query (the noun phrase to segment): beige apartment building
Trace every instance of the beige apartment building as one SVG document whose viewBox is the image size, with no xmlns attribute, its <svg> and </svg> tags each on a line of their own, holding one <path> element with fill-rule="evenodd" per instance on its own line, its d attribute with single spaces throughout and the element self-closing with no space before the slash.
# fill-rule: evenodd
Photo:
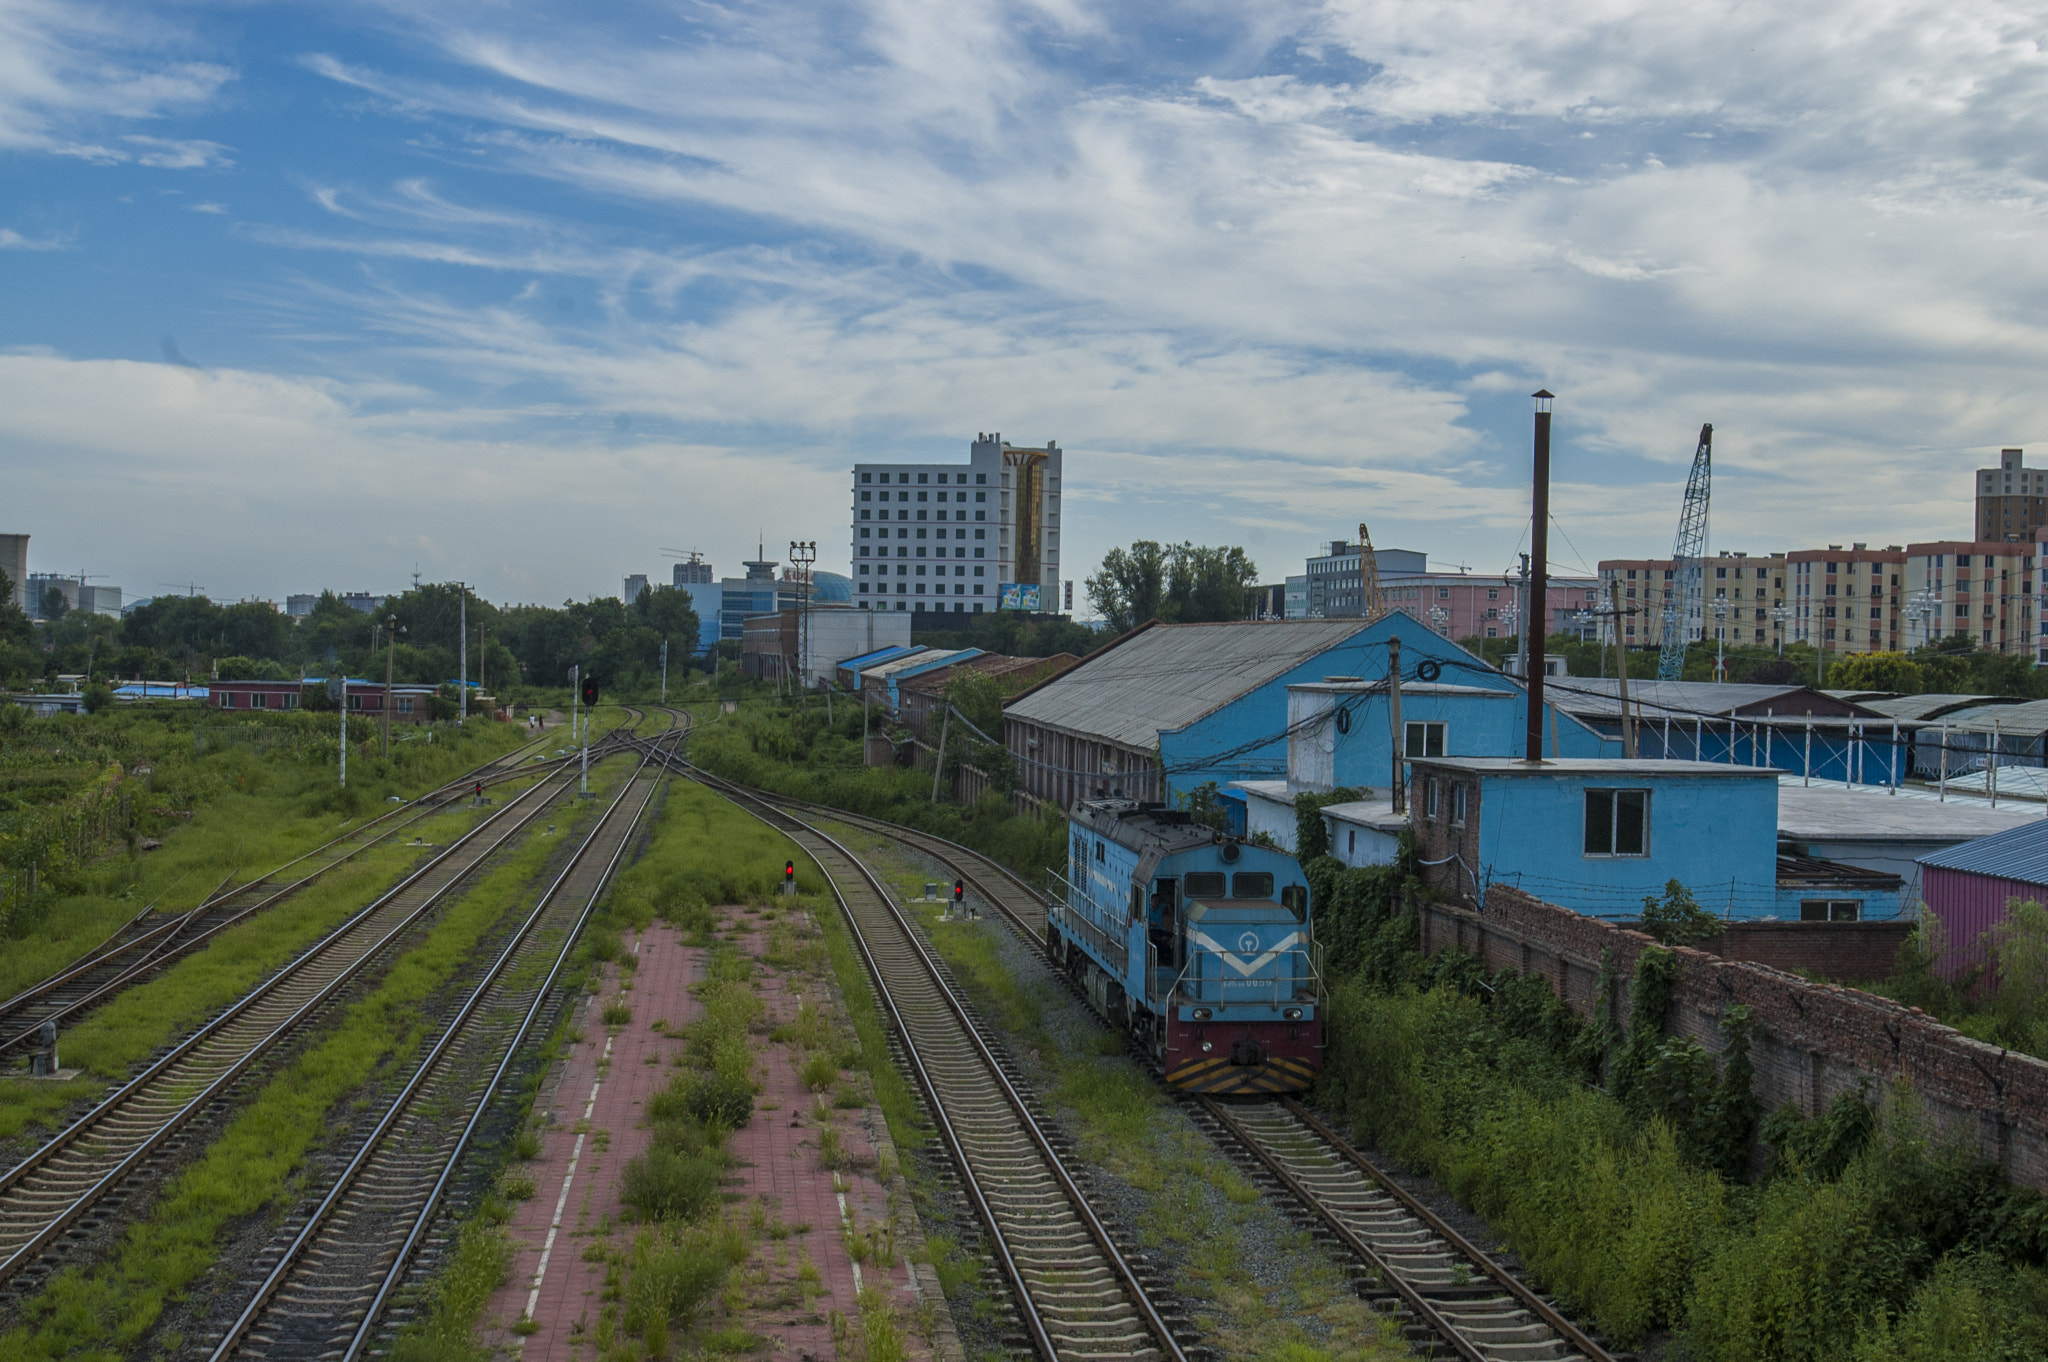
<svg viewBox="0 0 2048 1362">
<path fill-rule="evenodd" d="M 1907 545 L 1902 610 L 1906 625 L 1901 646 L 1909 649 L 1956 634 L 1969 634 L 1978 648 L 2007 652 L 2022 652 L 2039 660 L 2035 605 L 2036 559 L 2041 549 L 2029 536 L 2028 542 L 1946 541 Z"/>
<path fill-rule="evenodd" d="M 1999 467 L 1976 470 L 1976 542 L 1996 543 L 2035 542 L 2036 531 L 2048 524 L 2048 470 L 2028 469 L 2023 465 L 2023 450 L 2019 448 L 2002 448 Z"/>
<path fill-rule="evenodd" d="M 1830 653 L 1858 653 L 1900 650 L 1908 550 L 1898 545 L 1875 549 L 1856 543 L 1792 552 L 1787 556 L 1792 581 L 1790 641 L 1810 643 Z"/>
<path fill-rule="evenodd" d="M 1701 613 L 1687 624 L 1689 641 L 1722 641 L 1736 645 L 1780 647 L 1787 639 L 1787 554 L 1754 555 L 1738 551 L 1725 551 L 1702 561 Z M 1602 606 L 1609 604 L 1608 583 L 1618 580 L 1622 587 L 1623 635 L 1624 646 L 1651 648 L 1661 645 L 1664 606 L 1675 598 L 1675 575 L 1672 559 L 1604 560 L 1598 564 Z M 1602 618 L 1601 641 L 1612 644 L 1614 620 Z"/>
</svg>

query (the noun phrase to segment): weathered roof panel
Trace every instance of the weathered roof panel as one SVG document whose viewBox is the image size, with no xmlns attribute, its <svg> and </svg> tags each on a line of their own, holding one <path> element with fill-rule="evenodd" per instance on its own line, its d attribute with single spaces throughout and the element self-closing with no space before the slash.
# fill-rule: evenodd
<svg viewBox="0 0 2048 1362">
<path fill-rule="evenodd" d="M 1944 849 L 1919 858 L 1918 864 L 1968 872 L 1993 878 L 2048 885 L 2048 820 L 2036 817 L 2023 826 Z"/>
<path fill-rule="evenodd" d="M 1141 751 L 1155 747 L 1161 731 L 1181 728 L 1368 629 L 1363 620 L 1236 622 L 1155 626 L 1134 633 L 1006 705 L 1004 715 L 1093 737 Z"/>
</svg>

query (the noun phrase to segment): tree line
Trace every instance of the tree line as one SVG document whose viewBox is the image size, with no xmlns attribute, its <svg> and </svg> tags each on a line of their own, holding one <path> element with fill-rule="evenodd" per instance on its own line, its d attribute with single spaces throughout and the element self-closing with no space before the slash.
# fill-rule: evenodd
<svg viewBox="0 0 2048 1362">
<path fill-rule="evenodd" d="M 39 624 L 12 602 L 13 585 L 0 573 L 0 683 L 18 689 L 70 673 L 116 684 L 132 680 L 286 679 L 336 670 L 381 679 L 388 649 L 395 681 L 435 684 L 455 679 L 461 666 L 465 627 L 469 678 L 495 690 L 521 685 L 563 686 L 572 665 L 630 692 L 656 683 L 665 641 L 672 680 L 686 667 L 698 640 L 699 621 L 687 595 L 670 587 L 652 587 L 631 604 L 609 596 L 552 607 L 530 604 L 499 606 L 446 583 L 424 584 L 388 599 L 373 615 L 362 612 L 324 591 L 306 616 L 296 619 L 263 602 L 217 603 L 202 595 L 157 597 L 116 618 L 85 611 L 50 609 Z"/>
</svg>

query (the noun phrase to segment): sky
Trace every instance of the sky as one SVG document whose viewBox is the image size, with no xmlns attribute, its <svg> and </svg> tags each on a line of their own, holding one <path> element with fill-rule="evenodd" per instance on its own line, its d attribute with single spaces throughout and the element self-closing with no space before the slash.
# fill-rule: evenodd
<svg viewBox="0 0 2048 1362">
<path fill-rule="evenodd" d="M 1553 571 L 1668 552 L 1699 424 L 1715 423 L 1714 546 L 1752 551 L 1968 536 L 1972 477 L 2003 446 L 2048 446 L 2048 53 L 2040 9 L 1968 0 L 1808 0 L 1807 4 L 1334 0 L 1330 3 L 1023 2 L 327 3 L 0 0 L 0 532 L 30 532 L 33 570 L 98 573 L 133 597 L 196 588 L 222 600 L 464 579 L 497 601 L 582 600 L 698 549 L 724 575 L 757 547 L 817 540 L 821 567 L 846 570 L 854 461 L 959 458 L 979 431 L 1066 449 L 1062 576 L 1084 581 L 1106 549 L 1140 538 L 1244 545 L 1270 581 L 1365 519 L 1378 543 L 1497 573 L 1526 548 L 1531 391 L 1556 392 Z"/>
</svg>

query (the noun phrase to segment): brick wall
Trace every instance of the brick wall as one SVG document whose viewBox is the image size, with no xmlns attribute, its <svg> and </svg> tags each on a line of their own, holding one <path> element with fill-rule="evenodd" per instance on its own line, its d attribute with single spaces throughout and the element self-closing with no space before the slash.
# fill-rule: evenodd
<svg viewBox="0 0 2048 1362">
<path fill-rule="evenodd" d="M 1417 770 L 1410 776 L 1408 801 L 1423 865 L 1422 880 L 1432 891 L 1473 903 L 1478 893 L 1479 833 L 1481 814 L 1481 785 L 1477 779 Z M 1467 802 L 1464 823 L 1455 826 L 1450 822 L 1454 806 L 1452 788 L 1454 781 L 1464 784 Z M 1435 817 L 1428 816 L 1428 781 L 1437 781 L 1437 801 Z"/>
<path fill-rule="evenodd" d="M 1893 971 L 1901 947 L 1915 934 L 1917 921 L 1896 919 L 1850 922 L 1767 921 L 1732 921 L 1716 939 L 1700 943 L 1700 949 L 1729 960 L 1749 961 L 1792 972 L 1810 971 L 1833 981 L 1879 980 Z"/>
<path fill-rule="evenodd" d="M 1963 1136 L 2021 1185 L 2048 1194 L 2048 1063 L 1974 1041 L 1920 1011 L 1857 989 L 1809 981 L 1766 964 L 1679 947 L 1679 976 L 1666 1026 L 1672 1034 L 1690 1035 L 1713 1053 L 1721 1046 L 1717 1022 L 1732 1005 L 1748 1006 L 1755 1021 L 1752 1044 L 1757 1095 L 1767 1111 L 1789 1102 L 1807 1115 L 1818 1115 L 1835 1097 L 1869 1079 L 1878 1093 L 1902 1081 L 1914 1091 L 1937 1128 Z M 1489 965 L 1544 977 L 1567 1004 L 1590 1019 L 1599 1011 L 1601 957 L 1607 951 L 1622 988 L 1616 992 L 1614 1025 L 1626 1022 L 1626 983 L 1642 950 L 1656 944 L 1646 935 L 1548 904 L 1509 886 L 1495 884 L 1480 912 L 1436 901 L 1417 904 L 1423 950 L 1433 952 L 1458 946 Z M 1771 948 L 1782 955 L 1798 944 L 1796 934 L 1785 931 Z"/>
</svg>

